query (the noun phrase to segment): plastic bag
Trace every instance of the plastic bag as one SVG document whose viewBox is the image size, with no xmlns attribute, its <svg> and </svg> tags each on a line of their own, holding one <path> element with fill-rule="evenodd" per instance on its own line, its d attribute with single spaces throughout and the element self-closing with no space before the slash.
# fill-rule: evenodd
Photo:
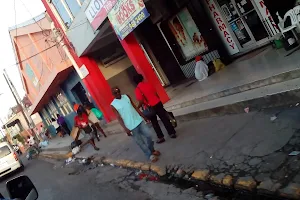
<svg viewBox="0 0 300 200">
<path fill-rule="evenodd" d="M 91 110 L 100 121 L 103 117 L 103 113 L 99 110 L 96 108 L 92 108 Z"/>
<path fill-rule="evenodd" d="M 225 64 L 219 59 L 214 60 L 213 62 L 215 69 L 216 72 L 221 70 L 222 69 L 226 68 L 225 67 Z"/>
</svg>

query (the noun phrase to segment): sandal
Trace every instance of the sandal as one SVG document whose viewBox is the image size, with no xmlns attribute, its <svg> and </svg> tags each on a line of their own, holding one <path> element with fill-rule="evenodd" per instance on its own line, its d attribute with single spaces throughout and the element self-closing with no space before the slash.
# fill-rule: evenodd
<svg viewBox="0 0 300 200">
<path fill-rule="evenodd" d="M 165 141 L 165 139 L 163 138 L 159 138 L 161 139 L 158 139 L 156 143 L 159 144 L 166 142 Z"/>
<path fill-rule="evenodd" d="M 160 152 L 155 150 L 153 153 L 154 156 L 160 156 L 162 154 Z"/>
<path fill-rule="evenodd" d="M 153 155 L 150 156 L 150 161 L 153 163 L 157 162 L 159 159 L 159 158 Z"/>
</svg>

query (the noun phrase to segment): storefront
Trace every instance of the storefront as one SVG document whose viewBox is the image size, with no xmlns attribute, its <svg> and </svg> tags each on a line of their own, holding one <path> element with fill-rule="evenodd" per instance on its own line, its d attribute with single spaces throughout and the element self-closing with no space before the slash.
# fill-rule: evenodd
<svg viewBox="0 0 300 200">
<path fill-rule="evenodd" d="M 268 44 L 274 35 L 279 32 L 277 27 L 267 8 L 262 0 L 205 0 L 165 1 L 151 0 L 145 4 L 151 16 L 136 28 L 135 34 L 138 38 L 149 60 L 155 67 L 160 80 L 169 80 L 164 85 L 177 83 L 184 79 L 194 77 L 195 56 L 202 54 L 206 64 L 220 57 L 226 63 L 230 63 L 235 56 L 243 54 L 267 44 Z"/>
</svg>

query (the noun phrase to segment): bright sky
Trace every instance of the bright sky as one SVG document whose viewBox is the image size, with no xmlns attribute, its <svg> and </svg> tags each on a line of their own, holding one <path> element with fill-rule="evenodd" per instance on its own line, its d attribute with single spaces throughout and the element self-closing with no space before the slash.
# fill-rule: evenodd
<svg viewBox="0 0 300 200">
<path fill-rule="evenodd" d="M 8 27 L 15 26 L 16 22 L 18 24 L 28 20 L 40 14 L 45 11 L 45 9 L 41 1 L 42 0 L 8 0 L 2 8 L 0 12 L 0 47 L 0 51 L 2 54 L 0 61 L 0 94 L 3 93 L 0 97 L 0 103 L 1 107 L 0 112 L 0 118 L 3 119 L 7 114 L 10 107 L 17 105 L 3 77 L 2 72 L 4 68 L 7 70 L 9 76 L 13 82 L 19 93 L 22 98 L 25 93 L 23 89 L 22 83 L 19 74 L 17 66 L 11 66 L 16 63 L 10 38 L 8 32 Z M 15 3 L 15 9 L 14 9 L 14 1 Z M 24 4 L 26 7 L 25 9 Z M 27 8 L 29 11 L 28 13 Z"/>
</svg>

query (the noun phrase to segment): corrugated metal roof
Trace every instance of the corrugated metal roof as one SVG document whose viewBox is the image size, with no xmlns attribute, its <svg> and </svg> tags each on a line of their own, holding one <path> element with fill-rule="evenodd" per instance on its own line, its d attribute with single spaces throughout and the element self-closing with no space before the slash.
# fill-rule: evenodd
<svg viewBox="0 0 300 200">
<path fill-rule="evenodd" d="M 34 18 L 19 24 L 15 26 L 9 27 L 8 29 L 9 31 L 14 30 L 17 28 L 21 28 L 35 23 L 36 22 L 37 22 L 43 19 L 44 17 L 45 19 L 46 13 L 47 12 L 43 12 L 43 13 L 35 17 Z"/>
</svg>

